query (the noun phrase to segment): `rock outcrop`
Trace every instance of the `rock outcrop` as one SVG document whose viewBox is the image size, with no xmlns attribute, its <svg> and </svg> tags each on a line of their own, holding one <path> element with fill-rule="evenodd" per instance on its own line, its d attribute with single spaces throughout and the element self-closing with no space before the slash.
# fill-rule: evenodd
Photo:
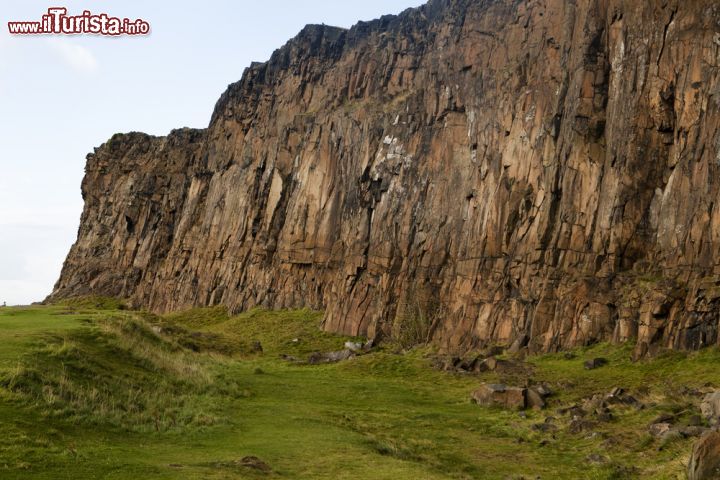
<svg viewBox="0 0 720 480">
<path fill-rule="evenodd" d="M 720 432 L 713 431 L 706 434 L 694 444 L 693 449 L 688 466 L 688 480 L 711 480 L 720 478 Z"/>
<path fill-rule="evenodd" d="M 662 347 L 692 349 L 718 343 L 720 287 L 720 7 L 715 0 L 575 0 L 433 0 L 421 7 L 345 29 L 308 25 L 265 63 L 254 64 L 220 97 L 207 130 L 177 130 L 162 139 L 138 133 L 116 135 L 89 156 L 82 188 L 85 205 L 78 236 L 50 299 L 87 294 L 117 295 L 156 312 L 223 303 L 235 312 L 255 306 L 323 308 L 326 330 L 374 337 L 392 331 L 393 321 L 411 316 L 424 319 L 428 336 L 441 346 L 457 349 L 524 341 L 529 351 L 551 351 L 601 340 L 637 340 L 637 357 Z"/>
</svg>

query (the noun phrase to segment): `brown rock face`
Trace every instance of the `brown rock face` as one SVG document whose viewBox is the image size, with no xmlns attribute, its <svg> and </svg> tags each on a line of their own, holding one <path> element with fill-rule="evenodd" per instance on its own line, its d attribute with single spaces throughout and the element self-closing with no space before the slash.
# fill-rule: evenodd
<svg viewBox="0 0 720 480">
<path fill-rule="evenodd" d="M 207 130 L 178 130 L 161 139 L 140 134 L 117 135 L 88 156 L 83 192 L 86 203 L 78 236 L 50 299 L 91 293 L 120 296 L 158 312 L 198 305 L 224 304 L 236 311 L 255 306 L 324 308 L 326 330 L 373 336 L 391 331 L 394 319 L 415 315 L 426 319 L 432 340 L 451 349 L 510 343 L 525 335 L 529 351 L 548 351 L 597 341 L 638 339 L 638 357 L 660 347 L 695 348 L 718 343 L 720 292 L 720 7 L 716 1 L 556 0 L 433 0 L 425 6 L 347 29 L 310 25 L 263 64 L 254 64 L 221 96 Z"/>
<path fill-rule="evenodd" d="M 720 478 L 720 433 L 714 431 L 706 434 L 695 443 L 688 466 L 688 480 L 711 480 Z"/>
</svg>

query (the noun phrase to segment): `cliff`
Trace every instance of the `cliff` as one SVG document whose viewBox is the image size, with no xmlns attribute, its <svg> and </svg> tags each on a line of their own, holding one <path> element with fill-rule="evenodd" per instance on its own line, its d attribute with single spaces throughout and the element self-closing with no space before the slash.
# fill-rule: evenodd
<svg viewBox="0 0 720 480">
<path fill-rule="evenodd" d="M 720 301 L 720 8 L 714 0 L 576 0 L 434 0 L 421 7 L 345 29 L 311 25 L 273 54 L 268 63 L 254 64 L 220 97 L 207 130 L 177 130 L 162 138 L 136 133 L 115 136 L 88 156 L 82 188 L 85 206 L 78 235 L 50 299 L 94 293 L 129 298 L 133 303 L 159 312 L 222 303 L 235 312 L 255 306 L 324 309 L 326 330 L 373 336 L 389 333 L 396 319 L 415 315 L 427 320 L 433 341 L 450 349 L 464 349 L 491 343 L 527 343 L 531 351 L 549 351 L 601 340 L 636 341 L 638 357 L 659 347 L 692 349 L 718 343 Z"/>
</svg>

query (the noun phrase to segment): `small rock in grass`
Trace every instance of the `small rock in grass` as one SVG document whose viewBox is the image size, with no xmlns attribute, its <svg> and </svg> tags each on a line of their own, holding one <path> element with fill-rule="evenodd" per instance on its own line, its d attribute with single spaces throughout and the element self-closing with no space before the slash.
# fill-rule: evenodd
<svg viewBox="0 0 720 480">
<path fill-rule="evenodd" d="M 569 423 L 568 430 L 570 433 L 577 434 L 587 431 L 589 431 L 596 427 L 596 423 L 579 418 L 575 418 Z"/>
<path fill-rule="evenodd" d="M 664 422 L 654 423 L 650 425 L 649 430 L 650 434 L 656 437 L 660 437 L 664 435 L 671 430 L 672 426 L 670 423 Z"/>
<path fill-rule="evenodd" d="M 348 359 L 354 356 L 354 353 L 348 349 L 344 350 L 324 353 L 316 352 L 310 355 L 308 359 L 308 363 L 310 364 L 333 363 Z"/>
<path fill-rule="evenodd" d="M 584 362 L 584 368 L 587 370 L 592 370 L 607 365 L 608 361 L 606 359 L 602 358 L 593 358 L 595 359 L 588 360 Z"/>
<path fill-rule="evenodd" d="M 348 341 L 344 343 L 345 350 L 346 349 L 347 349 L 353 352 L 358 352 L 362 351 L 364 345 L 360 342 L 356 342 Z"/>
<path fill-rule="evenodd" d="M 534 388 L 528 388 L 526 392 L 526 403 L 527 407 L 532 409 L 541 410 L 545 408 L 546 404 L 544 399 L 542 395 Z"/>
<path fill-rule="evenodd" d="M 540 395 L 544 398 L 551 396 L 553 392 L 552 391 L 548 386 L 544 384 L 541 384 L 534 387 L 534 388 L 538 393 Z"/>
<path fill-rule="evenodd" d="M 246 456 L 241 459 L 238 463 L 240 466 L 252 469 L 266 474 L 271 472 L 272 470 L 269 465 L 257 457 L 255 456 Z"/>
<path fill-rule="evenodd" d="M 604 408 L 600 408 L 596 409 L 595 413 L 595 417 L 598 421 L 605 422 L 611 422 L 614 418 L 612 413 L 609 408 L 605 407 Z"/>
</svg>

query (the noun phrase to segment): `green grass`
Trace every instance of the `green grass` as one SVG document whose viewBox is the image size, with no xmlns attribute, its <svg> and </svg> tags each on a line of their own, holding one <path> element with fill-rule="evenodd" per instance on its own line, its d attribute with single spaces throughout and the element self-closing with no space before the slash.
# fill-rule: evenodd
<svg viewBox="0 0 720 480">
<path fill-rule="evenodd" d="M 672 353 L 650 361 L 631 364 L 629 347 L 604 345 L 578 350 L 574 360 L 557 353 L 527 359 L 533 380 L 548 382 L 556 393 L 546 411 L 526 414 L 478 407 L 469 403 L 469 394 L 481 381 L 525 382 L 523 373 L 466 375 L 441 372 L 431 368 L 432 349 L 425 347 L 399 353 L 389 346 L 338 364 L 308 365 L 279 358 L 283 354 L 303 359 L 313 352 L 339 350 L 347 339 L 320 331 L 321 314 L 309 311 L 251 311 L 232 317 L 222 308 L 199 309 L 163 316 L 128 311 L 118 302 L 88 299 L 53 307 L 0 308 L 0 478 L 80 479 L 87 478 L 127 479 L 142 478 L 177 479 L 277 478 L 304 479 L 470 479 L 543 478 L 548 479 L 681 478 L 692 439 L 660 441 L 647 435 L 647 424 L 661 412 L 672 411 L 688 418 L 697 402 L 684 388 L 720 383 L 720 353 L 716 348 L 690 354 Z M 645 409 L 614 407 L 615 420 L 594 427 L 595 435 L 568 433 L 568 419 L 554 413 L 558 407 L 576 403 L 595 393 L 606 393 L 615 386 L 626 388 L 646 405 Z M 257 456 L 272 468 L 270 475 L 243 465 L 242 457 Z M 584 358 L 607 357 L 610 365 L 589 372 L 583 369 Z M 559 430 L 544 433 L 532 428 L 551 414 Z M 590 454 L 603 454 L 605 463 L 588 462 Z M 251 348 L 256 340 L 262 344 L 262 354 Z"/>
</svg>

